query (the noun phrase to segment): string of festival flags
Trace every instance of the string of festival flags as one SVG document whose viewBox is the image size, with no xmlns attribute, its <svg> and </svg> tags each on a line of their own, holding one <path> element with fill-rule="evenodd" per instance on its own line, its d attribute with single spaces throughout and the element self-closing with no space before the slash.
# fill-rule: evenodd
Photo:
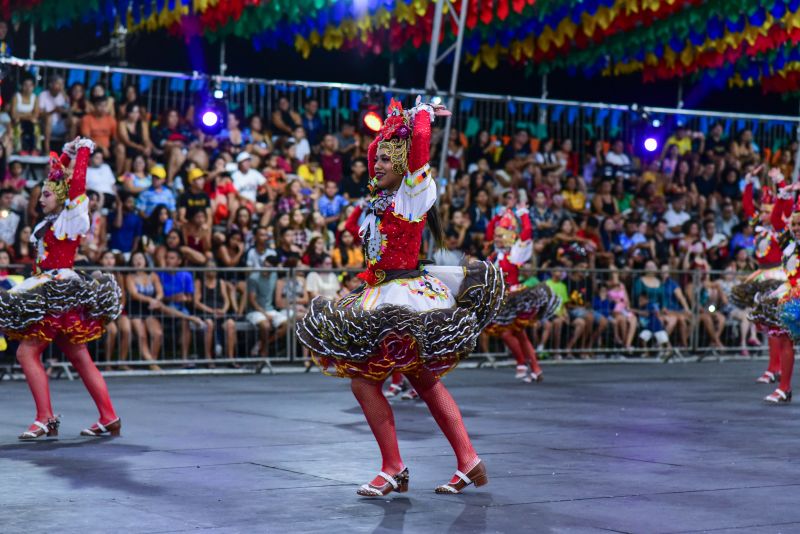
<svg viewBox="0 0 800 534">
<path fill-rule="evenodd" d="M 800 93 L 800 0 L 468 0 L 464 41 L 465 63 L 474 71 L 497 68 L 502 62 L 540 73 L 562 70 L 587 76 L 615 76 L 640 73 L 644 82 L 683 77 L 721 87 L 760 85 L 765 92 Z M 0 15 L 13 20 L 31 21 L 44 30 L 75 24 L 93 24 L 99 32 L 111 30 L 119 24 L 134 32 L 165 30 L 186 39 L 201 37 L 212 41 L 231 36 L 250 40 L 258 51 L 292 45 L 306 59 L 317 49 L 355 51 L 367 54 L 392 54 L 395 58 L 426 57 L 433 24 L 435 0 L 0 0 Z M 458 27 L 450 16 L 441 33 L 444 45 L 454 42 Z M 458 12 L 462 0 L 447 0 L 444 10 Z"/>
</svg>

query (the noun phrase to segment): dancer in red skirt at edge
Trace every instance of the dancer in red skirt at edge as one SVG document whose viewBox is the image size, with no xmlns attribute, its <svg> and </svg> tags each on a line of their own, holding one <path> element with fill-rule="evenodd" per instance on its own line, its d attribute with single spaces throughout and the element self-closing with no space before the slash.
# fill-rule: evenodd
<svg viewBox="0 0 800 534">
<path fill-rule="evenodd" d="M 405 375 L 419 394 L 455 452 L 458 470 L 449 482 L 435 488 L 436 493 L 459 493 L 470 484 L 480 486 L 488 482 L 487 470 L 471 444 L 458 407 L 440 379 L 474 349 L 479 334 L 496 314 L 503 296 L 503 275 L 489 262 L 473 262 L 463 266 L 419 266 L 419 258 L 425 221 L 441 243 L 441 225 L 436 210 L 437 184 L 430 174 L 429 157 L 431 123 L 435 116 L 450 114 L 443 106 L 421 104 L 418 97 L 416 107 L 406 111 L 394 99 L 389 106 L 389 116 L 368 151 L 371 196 L 362 225 L 357 227 L 363 209 L 356 209 L 347 224 L 358 231 L 364 244 L 367 269 L 359 275 L 365 284 L 337 302 L 317 297 L 296 329 L 299 340 L 311 350 L 313 360 L 327 374 L 351 379 L 351 387 L 382 453 L 382 470 L 372 481 L 356 490 L 359 495 L 372 497 L 408 490 L 409 472 L 400 455 L 392 409 L 382 390 L 382 383 L 395 371 Z"/>
<path fill-rule="evenodd" d="M 767 293 L 760 292 L 755 295 L 755 306 L 751 315 L 756 321 L 769 326 L 771 330 L 780 340 L 780 376 L 778 388 L 764 399 L 768 403 L 780 404 L 790 402 L 792 397 L 791 382 L 795 358 L 793 344 L 800 339 L 800 285 L 800 247 L 796 246 L 800 238 L 800 205 L 794 206 L 794 191 L 800 190 L 800 183 L 789 186 L 784 186 L 782 177 L 777 169 L 772 169 L 769 174 L 779 186 L 777 198 L 771 214 L 771 222 L 774 229 L 779 230 L 785 229 L 788 220 L 788 228 L 778 237 L 777 241 L 782 251 L 781 263 L 786 280 L 776 289 Z"/>
<path fill-rule="evenodd" d="M 549 286 L 542 284 L 527 288 L 520 285 L 519 272 L 521 267 L 531 259 L 533 250 L 531 221 L 526 207 L 517 205 L 516 194 L 511 191 L 505 194 L 505 204 L 490 222 L 486 231 L 485 242 L 494 244 L 494 250 L 488 259 L 501 269 L 505 277 L 506 297 L 493 323 L 487 327 L 486 331 L 489 335 L 500 336 L 504 343 L 516 360 L 516 371 L 515 378 L 523 380 L 528 383 L 542 381 L 543 375 L 533 345 L 526 331 L 527 327 L 537 320 L 544 320 L 556 312 L 562 300 L 550 290 Z"/>
<path fill-rule="evenodd" d="M 783 218 L 776 216 L 774 226 L 771 221 L 773 213 L 780 216 L 780 209 L 775 211 L 776 194 L 772 187 L 765 185 L 761 188 L 760 207 L 756 209 L 755 198 L 756 176 L 761 169 L 760 165 L 746 176 L 743 200 L 743 210 L 755 227 L 755 257 L 758 263 L 759 269 L 751 274 L 740 284 L 734 287 L 731 295 L 733 303 L 742 309 L 754 309 L 753 317 L 759 330 L 767 332 L 769 355 L 768 367 L 755 382 L 768 384 L 773 383 L 780 379 L 782 353 L 793 353 L 793 344 L 786 332 L 782 328 L 774 313 L 766 314 L 760 313 L 763 309 L 755 303 L 756 294 L 766 296 L 786 282 L 786 275 L 781 263 L 782 251 L 779 241 L 781 232 L 786 228 Z M 773 183 L 779 190 L 786 185 L 783 177 L 776 168 L 769 173 Z M 771 315 L 773 324 L 768 320 Z"/>
<path fill-rule="evenodd" d="M 0 328 L 10 339 L 19 340 L 17 359 L 25 375 L 36 405 L 36 420 L 19 438 L 25 440 L 58 435 L 59 420 L 54 414 L 51 403 L 48 379 L 40 356 L 51 342 L 55 342 L 77 371 L 99 410 L 99 421 L 80 433 L 88 436 L 119 435 L 121 423 L 113 408 L 105 382 L 87 350 L 86 343 L 101 337 L 106 323 L 116 318 L 121 312 L 121 292 L 112 275 L 98 274 L 94 277 L 86 277 L 73 271 L 75 255 L 82 237 L 89 230 L 88 201 L 86 194 L 86 168 L 95 144 L 91 140 L 78 138 L 64 146 L 64 155 L 50 154 L 50 169 L 40 200 L 45 217 L 34 229 L 30 240 L 38 252 L 33 275 L 6 293 L 0 293 Z M 71 159 L 75 164 L 69 169 Z"/>
</svg>

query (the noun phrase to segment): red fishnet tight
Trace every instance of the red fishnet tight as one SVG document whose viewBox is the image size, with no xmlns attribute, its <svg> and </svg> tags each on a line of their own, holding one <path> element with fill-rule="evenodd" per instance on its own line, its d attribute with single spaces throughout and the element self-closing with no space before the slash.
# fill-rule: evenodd
<svg viewBox="0 0 800 534">
<path fill-rule="evenodd" d="M 86 388 L 97 406 L 100 416 L 100 421 L 105 424 L 114 421 L 117 417 L 110 399 L 105 381 L 92 360 L 85 344 L 73 344 L 60 337 L 55 340 L 56 344 L 67 357 L 80 376 Z M 31 340 L 25 340 L 20 343 L 17 353 L 17 358 L 24 373 L 35 402 L 37 414 L 36 419 L 42 423 L 53 417 L 48 379 L 41 360 L 41 354 L 47 347 L 49 343 Z"/>
<path fill-rule="evenodd" d="M 92 359 L 85 344 L 74 344 L 60 337 L 55 340 L 56 345 L 66 356 L 81 378 L 86 388 L 96 405 L 100 416 L 100 422 L 104 424 L 114 421 L 117 417 L 111 401 L 105 381 Z"/>
<path fill-rule="evenodd" d="M 777 338 L 780 344 L 780 364 L 781 378 L 778 388 L 787 393 L 791 391 L 792 388 L 791 383 L 795 359 L 794 349 L 792 341 L 787 335 L 782 335 Z"/>
<path fill-rule="evenodd" d="M 17 351 L 17 359 L 24 373 L 36 406 L 36 420 L 46 424 L 49 419 L 54 418 L 51 402 L 48 378 L 40 356 L 49 343 L 32 340 L 22 340 L 19 345 Z M 30 430 L 35 430 L 36 426 L 31 425 Z"/>
<path fill-rule="evenodd" d="M 418 375 L 407 377 L 420 396 L 426 403 L 432 415 L 453 449 L 457 459 L 458 470 L 466 473 L 478 463 L 479 459 L 472 445 L 463 422 L 460 410 L 445 386 L 430 371 L 422 370 Z M 351 388 L 362 409 L 379 447 L 382 457 L 382 471 L 393 475 L 405 468 L 401 458 L 397 441 L 395 423 L 391 406 L 382 393 L 382 386 L 381 382 L 360 378 L 356 378 L 351 381 Z M 376 477 L 371 483 L 378 487 L 386 482 L 380 477 Z M 454 475 L 452 483 L 458 479 Z"/>
<path fill-rule="evenodd" d="M 780 361 L 781 357 L 781 342 L 779 337 L 768 335 L 769 361 L 767 369 L 768 372 L 775 374 L 779 373 L 781 369 Z"/>
<path fill-rule="evenodd" d="M 423 369 L 418 375 L 408 377 L 412 385 L 426 403 L 432 415 L 452 447 L 457 459 L 457 465 L 459 470 L 466 473 L 478 463 L 479 459 L 473 447 L 465 427 L 460 410 L 447 389 L 431 372 Z M 451 483 L 459 479 L 454 475 Z"/>
<path fill-rule="evenodd" d="M 362 378 L 354 378 L 351 382 L 351 389 L 361 407 L 370 428 L 378 444 L 382 458 L 382 465 L 381 470 L 391 475 L 397 474 L 405 468 L 400 453 L 396 435 L 395 422 L 391 406 L 383 394 L 381 382 Z M 375 486 L 382 486 L 386 481 L 381 477 L 377 477 L 370 482 Z"/>
</svg>

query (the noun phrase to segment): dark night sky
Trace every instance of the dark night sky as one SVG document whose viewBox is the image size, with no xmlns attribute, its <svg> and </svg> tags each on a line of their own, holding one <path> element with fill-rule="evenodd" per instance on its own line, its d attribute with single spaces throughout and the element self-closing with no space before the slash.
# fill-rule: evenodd
<svg viewBox="0 0 800 534">
<path fill-rule="evenodd" d="M 230 38 L 227 43 L 228 74 L 269 78 L 377 84 L 389 84 L 389 63 L 386 59 L 354 53 L 342 53 L 314 50 L 309 60 L 304 60 L 291 48 L 256 52 L 248 41 Z M 674 107 L 677 101 L 677 80 L 644 85 L 637 75 L 614 79 L 598 77 L 588 80 L 582 77 L 571 77 L 564 73 L 554 73 L 549 77 L 549 98 L 629 104 L 635 102 L 646 105 Z M 219 72 L 219 45 L 198 41 L 189 46 L 181 39 L 160 32 L 137 34 L 129 38 L 127 54 L 129 67 L 184 71 L 198 70 L 213 73 Z M 799 112 L 797 98 L 785 99 L 778 95 L 762 95 L 760 89 L 708 91 L 687 82 L 683 89 L 686 108 L 794 115 Z M 94 27 L 76 26 L 71 28 L 36 34 L 37 58 L 100 64 L 109 64 L 108 58 L 85 56 L 108 43 L 108 36 L 95 34 Z M 536 77 L 526 77 L 521 70 L 504 67 L 491 71 L 483 68 L 473 75 L 466 65 L 461 70 L 458 89 L 464 91 L 533 96 L 541 96 L 541 80 Z M 398 87 L 423 87 L 425 74 L 425 57 L 397 65 L 396 75 Z M 24 27 L 11 37 L 15 52 L 19 56 L 27 57 L 28 44 L 27 31 Z M 450 66 L 441 66 L 437 78 L 440 88 L 449 85 Z"/>
</svg>

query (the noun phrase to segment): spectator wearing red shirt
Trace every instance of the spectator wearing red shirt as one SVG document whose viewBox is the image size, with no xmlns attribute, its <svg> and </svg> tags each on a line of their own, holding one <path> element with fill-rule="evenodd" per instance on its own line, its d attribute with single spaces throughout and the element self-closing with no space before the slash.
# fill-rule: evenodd
<svg viewBox="0 0 800 534">
<path fill-rule="evenodd" d="M 212 177 L 209 173 L 209 178 L 205 184 L 205 191 L 211 201 L 212 215 L 213 224 L 217 225 L 223 224 L 227 221 L 233 221 L 233 218 L 239 205 L 237 191 L 228 172 L 221 172 Z"/>
<path fill-rule="evenodd" d="M 323 137 L 319 158 L 325 182 L 331 181 L 338 184 L 342 181 L 343 173 L 343 160 L 342 156 L 338 151 L 338 141 L 334 135 L 328 134 Z"/>
</svg>

